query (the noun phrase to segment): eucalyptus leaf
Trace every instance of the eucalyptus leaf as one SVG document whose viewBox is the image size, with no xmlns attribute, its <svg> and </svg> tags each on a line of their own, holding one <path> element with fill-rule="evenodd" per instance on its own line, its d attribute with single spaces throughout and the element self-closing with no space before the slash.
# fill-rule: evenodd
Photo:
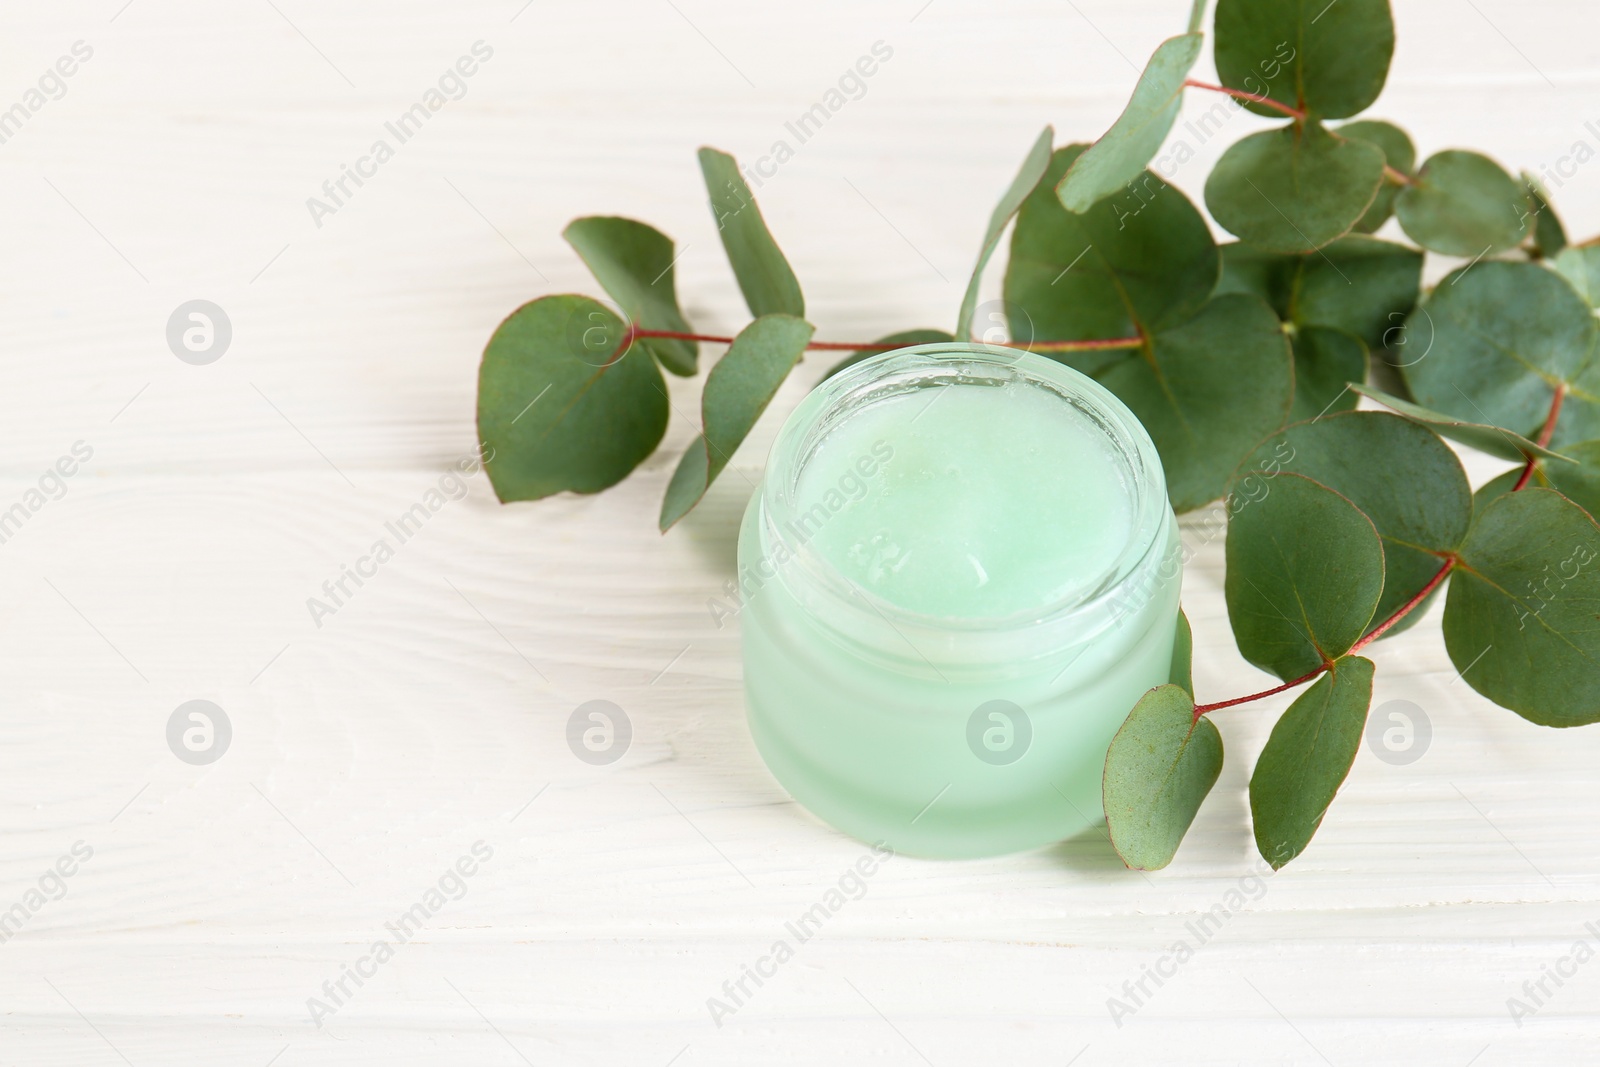
<svg viewBox="0 0 1600 1067">
<path fill-rule="evenodd" d="M 1051 355 L 1095 377 L 1128 405 L 1150 433 L 1161 457 L 1171 503 L 1178 512 L 1192 510 L 1221 496 L 1237 463 L 1264 437 L 1284 425 L 1293 398 L 1292 354 L 1274 314 L 1260 299 L 1232 293 L 1212 300 L 1193 318 L 1157 333 L 1142 348 L 1109 353 Z"/>
<path fill-rule="evenodd" d="M 953 334 L 935 329 L 914 329 L 888 335 L 880 339 L 871 346 L 856 351 L 834 365 L 824 376 L 824 380 L 864 360 L 891 350 L 918 345 L 954 341 Z"/>
<path fill-rule="evenodd" d="M 1360 397 L 1349 386 L 1365 381 L 1368 368 L 1368 350 L 1359 338 L 1340 330 L 1314 326 L 1297 330 L 1290 336 L 1294 360 L 1294 394 L 1289 417 L 1291 421 L 1307 420 L 1355 408 Z"/>
<path fill-rule="evenodd" d="M 1185 613 L 1180 608 L 1177 619 L 1169 678 L 1169 682 L 1180 687 L 1193 697 L 1192 666 L 1192 658 L 1193 644 L 1192 629 Z"/>
<path fill-rule="evenodd" d="M 1600 440 L 1591 440 L 1564 446 L 1562 454 L 1576 461 L 1574 465 L 1560 464 L 1538 464 L 1534 475 L 1548 482 L 1550 486 L 1576 502 L 1593 516 L 1600 517 Z"/>
<path fill-rule="evenodd" d="M 1344 656 L 1333 663 L 1330 669 L 1292 703 L 1275 725 L 1258 760 L 1250 782 L 1250 806 L 1258 852 L 1277 870 L 1304 852 L 1359 752 L 1372 694 L 1374 664 L 1359 656 Z"/>
<path fill-rule="evenodd" d="M 1299 327 L 1318 326 L 1341 330 L 1356 336 L 1371 349 L 1383 348 L 1402 333 L 1406 316 L 1415 308 L 1420 291 L 1423 254 L 1412 247 L 1364 235 L 1348 235 L 1313 253 L 1290 255 L 1266 252 L 1238 242 L 1222 246 L 1223 272 L 1217 292 L 1250 292 L 1268 301 L 1281 318 Z"/>
<path fill-rule="evenodd" d="M 1397 173 L 1409 177 L 1413 174 L 1416 162 L 1415 148 L 1408 135 L 1399 127 L 1391 123 L 1375 120 L 1362 120 L 1341 125 L 1334 131 L 1341 136 L 1362 140 L 1375 144 L 1384 152 L 1386 165 Z M 1374 233 L 1392 216 L 1394 202 L 1400 186 L 1386 176 L 1373 203 L 1354 227 L 1356 233 Z"/>
<path fill-rule="evenodd" d="M 1108 131 L 1077 158 L 1055 189 L 1061 202 L 1070 211 L 1080 213 L 1138 179 L 1159 150 L 1180 111 L 1184 81 L 1199 56 L 1203 42 L 1203 34 L 1192 32 L 1164 40 L 1152 55 L 1135 86 L 1129 104 Z"/>
<path fill-rule="evenodd" d="M 1451 581 L 1443 621 L 1446 649 L 1463 678 L 1479 693 L 1537 724 L 1562 727 L 1600 722 L 1600 528 L 1584 509 L 1551 489 L 1529 487 L 1490 501 L 1474 519 Z"/>
<path fill-rule="evenodd" d="M 692 510 L 703 498 L 713 478 L 711 471 L 711 457 L 706 439 L 703 433 L 690 442 L 673 473 L 664 496 L 658 523 L 661 532 L 665 533 Z"/>
<path fill-rule="evenodd" d="M 1565 447 L 1561 452 L 1575 463 L 1537 463 L 1527 485 L 1552 489 L 1567 497 L 1594 517 L 1600 516 L 1600 440 L 1590 440 Z M 1502 474 L 1484 485 L 1474 495 L 1474 509 L 1480 511 L 1495 499 L 1510 491 L 1521 476 L 1523 468 L 1519 466 Z"/>
<path fill-rule="evenodd" d="M 1207 717 L 1196 718 L 1190 693 L 1176 683 L 1155 687 L 1141 698 L 1109 745 L 1103 779 L 1103 800 L 1111 842 L 1128 867 L 1146 870 L 1160 869 L 1170 862 L 1202 803 L 1218 778 L 1224 760 L 1221 734 Z"/>
<path fill-rule="evenodd" d="M 1556 385 L 1564 385 L 1567 394 L 1553 441 L 1557 445 L 1600 436 L 1600 361 L 1596 357 L 1596 321 L 1593 313 L 1562 276 L 1534 263 L 1491 261 L 1464 267 L 1447 276 L 1415 310 L 1405 329 L 1415 337 L 1430 336 L 1430 348 L 1402 367 L 1402 376 L 1417 403 L 1437 411 L 1512 429 L 1528 437 L 1538 432 L 1548 416 Z"/>
<path fill-rule="evenodd" d="M 1579 295 L 1591 308 L 1600 307 L 1600 243 L 1592 241 L 1579 245 L 1565 247 L 1553 260 L 1555 267 L 1568 281 Z"/>
<path fill-rule="evenodd" d="M 1473 495 L 1474 512 L 1480 512 L 1492 501 L 1512 491 L 1523 472 L 1523 467 L 1519 466 L 1503 472 L 1480 487 Z M 1544 488 L 1553 488 L 1543 469 L 1543 464 L 1538 464 L 1526 485 Z"/>
<path fill-rule="evenodd" d="M 975 312 L 982 274 L 1005 228 L 1044 175 L 1051 161 L 1054 128 L 1046 126 L 1033 144 L 1021 167 L 992 213 L 977 260 L 962 301 L 955 334 L 963 338 L 970 337 L 973 316 Z"/>
<path fill-rule="evenodd" d="M 586 217 L 573 220 L 562 233 L 606 291 L 638 328 L 676 332 L 693 332 L 678 307 L 675 289 L 673 241 L 645 223 L 621 217 Z M 695 374 L 698 349 L 695 342 L 673 339 L 651 338 L 639 341 L 667 370 L 684 377 Z"/>
<path fill-rule="evenodd" d="M 788 262 L 775 242 L 733 156 L 709 147 L 701 147 L 698 156 L 720 237 L 751 314 L 756 317 L 781 313 L 803 319 L 805 307 L 800 286 Z"/>
<path fill-rule="evenodd" d="M 1267 97 L 1326 119 L 1354 116 L 1372 104 L 1384 86 L 1394 45 L 1394 26 L 1387 0 L 1219 0 L 1214 23 L 1216 68 L 1224 86 Z M 1254 103 L 1246 103 L 1257 114 L 1276 115 L 1276 110 Z"/>
<path fill-rule="evenodd" d="M 1477 153 L 1449 149 L 1427 159 L 1411 183 L 1396 197 L 1395 212 L 1405 233 L 1425 249 L 1449 255 L 1474 258 L 1513 248 L 1526 237 L 1530 213 L 1526 190 L 1491 159 Z"/>
<path fill-rule="evenodd" d="M 669 484 L 660 515 L 659 527 L 664 533 L 696 505 L 746 437 L 790 371 L 799 361 L 815 330 L 809 323 L 789 315 L 775 314 L 756 319 L 737 335 L 726 353 L 709 372 L 702 395 L 703 433 L 687 448 Z"/>
<path fill-rule="evenodd" d="M 593 494 L 618 482 L 655 450 L 665 431 L 669 411 L 665 385 L 656 363 L 637 345 L 619 353 L 627 325 L 599 302 L 580 295 L 545 296 L 520 307 L 497 328 L 485 349 L 479 375 L 477 422 L 489 480 L 501 502 L 538 499 L 566 490 Z"/>
<path fill-rule="evenodd" d="M 1317 252 L 1300 257 L 1301 265 L 1289 310 L 1291 319 L 1301 324 L 1331 327 L 1352 333 L 1373 350 L 1389 346 L 1401 329 L 1420 296 L 1424 254 L 1408 246 L 1365 235 L 1351 235 L 1336 241 Z"/>
<path fill-rule="evenodd" d="M 1066 211 L 1053 189 L 1084 149 L 1080 144 L 1056 150 L 1047 173 L 1018 211 L 1004 283 L 1004 297 L 1013 337 L 1047 341 L 1115 338 L 1149 334 L 1162 327 L 1191 317 L 1206 302 L 1218 279 L 1218 252 L 1207 222 L 1183 194 L 1146 170 L 1130 191 L 1103 200 L 1082 214 Z"/>
<path fill-rule="evenodd" d="M 1351 386 L 1354 390 L 1409 419 L 1424 424 L 1442 436 L 1498 458 L 1519 461 L 1534 456 L 1560 461 L 1567 460 L 1564 456 L 1514 432 L 1501 427 L 1461 420 L 1449 415 L 1431 410 L 1371 387 Z"/>
<path fill-rule="evenodd" d="M 1368 141 L 1338 136 L 1313 120 L 1251 135 L 1230 146 L 1209 175 L 1205 187 L 1205 202 L 1217 222 L 1239 238 L 1265 251 L 1295 253 L 1316 250 L 1350 231 L 1373 204 L 1383 180 L 1384 151 Z"/>
<path fill-rule="evenodd" d="M 1472 492 L 1460 459 L 1433 431 L 1402 416 L 1385 412 L 1361 411 L 1333 415 L 1289 426 L 1264 442 L 1240 466 L 1228 491 L 1235 509 L 1249 509 L 1252 501 L 1272 492 L 1272 476 L 1285 470 L 1300 474 L 1344 496 L 1371 521 L 1382 542 L 1384 567 L 1383 588 L 1373 619 L 1383 621 L 1418 593 L 1440 569 L 1442 557 L 1458 549 L 1466 534 L 1473 510 Z M 1423 617 L 1420 609 L 1408 613 L 1388 634 L 1399 632 Z"/>
<path fill-rule="evenodd" d="M 1534 222 L 1533 231 L 1533 249 L 1540 258 L 1553 258 L 1568 246 L 1568 240 L 1564 227 L 1549 201 L 1548 195 L 1536 178 L 1524 171 L 1521 176 Z"/>
<path fill-rule="evenodd" d="M 1301 474 L 1285 472 L 1271 477 L 1261 498 L 1232 511 L 1226 538 L 1225 600 L 1238 647 L 1244 658 L 1288 682 L 1346 654 L 1363 635 L 1380 600 L 1384 578 L 1384 551 L 1375 525 L 1348 498 Z"/>
</svg>

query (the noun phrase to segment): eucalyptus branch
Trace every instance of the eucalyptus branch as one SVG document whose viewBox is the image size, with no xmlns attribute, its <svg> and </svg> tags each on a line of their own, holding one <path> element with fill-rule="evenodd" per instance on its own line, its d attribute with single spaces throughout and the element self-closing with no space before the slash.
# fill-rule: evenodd
<svg viewBox="0 0 1600 1067">
<path fill-rule="evenodd" d="M 1169 862 L 1223 765 L 1222 736 L 1206 714 L 1297 689 L 1257 759 L 1250 783 L 1251 818 L 1260 854 L 1278 868 L 1306 848 L 1355 759 L 1372 701 L 1374 662 L 1358 653 L 1398 629 L 1452 581 L 1439 625 L 1449 657 L 1470 689 L 1545 727 L 1600 723 L 1600 524 L 1600 401 L 1574 385 L 1600 341 L 1600 240 L 1572 243 L 1538 183 L 1477 152 L 1448 148 L 1419 161 L 1411 136 L 1394 122 L 1362 117 L 1386 84 L 1395 33 L 1389 0 L 1348 0 L 1338 17 L 1286 0 L 1231 0 L 1204 31 L 1205 0 L 1193 0 L 1188 32 L 1164 39 L 1151 54 L 1122 113 L 1098 141 L 1058 144 L 1051 126 L 1040 131 L 990 215 L 952 331 L 907 327 L 870 342 L 814 341 L 803 292 L 733 156 L 705 147 L 698 154 L 717 231 L 753 321 L 734 337 L 697 332 L 677 303 L 675 241 L 646 223 L 611 215 L 576 218 L 563 233 L 612 302 L 576 294 L 544 295 L 519 307 L 490 338 L 480 370 L 478 415 L 488 477 L 502 502 L 615 486 L 660 446 L 672 414 L 662 374 L 690 378 L 702 370 L 697 342 L 726 345 L 701 391 L 702 435 L 680 455 L 657 520 L 664 532 L 696 506 L 807 349 L 867 355 L 932 341 L 969 340 L 985 267 L 1011 229 L 1004 306 L 1039 325 L 1043 338 L 1005 346 L 1043 353 L 1096 353 L 1097 376 L 1151 433 L 1174 512 L 1191 512 L 1223 497 L 1253 504 L 1229 509 L 1225 593 L 1234 641 L 1245 659 L 1287 683 L 1201 706 L 1192 697 L 1192 634 L 1181 617 L 1167 683 L 1148 689 L 1107 749 L 1103 797 L 1111 841 L 1129 865 L 1154 868 Z M 1204 181 L 1204 209 L 1159 177 L 1194 155 L 1191 144 L 1170 140 L 1185 87 L 1211 91 L 1285 118 L 1228 146 Z M 1506 461 L 1509 469 L 1475 492 L 1450 441 Z M 1370 360 L 1408 345 L 1396 367 L 1404 399 L 1368 387 Z M 1509 428 L 1527 421 L 1520 398 L 1555 387 L 1537 442 Z M 1422 285 L 1427 254 L 1471 260 L 1430 290 Z M 1218 84 L 1188 78 L 1210 42 Z M 622 335 L 608 362 L 596 367 L 588 341 Z M 1392 219 L 1410 243 L 1376 236 Z M 1391 410 L 1357 411 L 1360 394 Z M 1294 85 L 1290 104 L 1263 91 Z M 1238 240 L 1218 245 L 1216 226 Z"/>
<path fill-rule="evenodd" d="M 1381 637 L 1426 600 L 1453 570 L 1459 558 L 1456 554 L 1446 555 L 1439 569 L 1414 595 L 1352 645 L 1347 654 L 1355 655 Z M 1251 702 L 1284 692 L 1314 680 L 1333 667 L 1332 661 L 1325 660 L 1319 667 L 1298 678 L 1268 689 L 1228 700 L 1198 705 L 1194 708 L 1194 717 L 1197 721 L 1205 713 Z M 1557 385 L 1548 414 L 1536 442 L 1542 448 L 1548 446 L 1554 434 L 1567 390 L 1565 384 Z M 1539 461 L 1539 456 L 1530 454 L 1511 492 L 1517 492 L 1525 487 Z"/>
</svg>

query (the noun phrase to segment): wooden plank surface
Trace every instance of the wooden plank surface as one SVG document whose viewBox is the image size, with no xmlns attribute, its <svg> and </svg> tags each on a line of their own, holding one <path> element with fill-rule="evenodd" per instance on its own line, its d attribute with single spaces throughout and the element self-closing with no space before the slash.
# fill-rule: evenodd
<svg viewBox="0 0 1600 1067">
<path fill-rule="evenodd" d="M 694 426 L 675 416 L 663 450 L 612 492 L 501 508 L 479 474 L 321 627 L 305 604 L 473 448 L 474 373 L 483 341 L 517 303 L 548 292 L 597 290 L 558 235 L 580 213 L 632 213 L 678 238 L 684 308 L 700 328 L 731 333 L 745 320 L 700 188 L 692 150 L 707 142 L 755 160 L 876 41 L 894 55 L 758 193 L 803 283 L 822 339 L 951 324 L 988 211 L 1041 124 L 1083 140 L 1111 121 L 1148 51 L 1185 22 L 1182 2 L 833 1 L 802 6 L 691 0 L 592 3 L 89 0 L 1 9 L 0 107 L 10 107 L 81 40 L 93 53 L 0 149 L 4 394 L 0 438 L 0 509 L 81 441 L 93 456 L 0 550 L 6 655 L 0 658 L 0 912 L 21 903 L 27 918 L 0 948 L 0 1063 L 649 1064 L 1576 1063 L 1594 1058 L 1600 963 L 1582 965 L 1521 1021 L 1506 1006 L 1600 928 L 1600 733 L 1544 731 L 1490 705 L 1454 678 L 1434 618 L 1376 648 L 1378 701 L 1413 700 L 1432 721 L 1432 745 L 1412 766 L 1390 766 L 1365 750 L 1311 849 L 1280 875 L 1257 874 L 1243 785 L 1279 702 L 1219 715 L 1229 763 L 1173 866 L 1150 876 L 1125 871 L 1096 833 L 1025 855 L 956 864 L 895 858 L 803 945 L 786 931 L 866 850 L 797 809 L 761 766 L 743 721 L 737 621 L 719 627 L 706 605 L 732 573 L 733 529 L 779 422 L 828 365 L 806 362 L 703 506 L 668 538 L 653 530 L 661 492 Z M 1563 178 L 1555 199 L 1576 235 L 1600 231 L 1600 168 L 1559 163 L 1580 141 L 1600 149 L 1595 12 L 1577 1 L 1419 0 L 1401 5 L 1394 75 L 1373 116 L 1401 120 L 1424 153 L 1460 144 Z M 1192 520 L 1184 600 L 1197 632 L 1199 691 L 1221 699 L 1262 684 L 1231 648 L 1221 595 L 1222 547 Z M 479 40 L 492 52 L 453 99 L 319 227 L 306 206 Z M 635 733 L 623 760 L 591 768 L 566 748 L 567 717 L 591 698 L 623 706 Z M 234 340 L 217 363 L 191 367 L 166 348 L 167 316 L 195 297 L 225 308 Z M 181 763 L 166 746 L 168 716 L 194 698 L 223 707 L 234 739 L 215 764 Z M 318 1025 L 308 1004 L 383 938 L 393 952 Z M 707 1008 L 782 938 L 796 951 L 729 1015 Z M 1223 145 L 1266 121 L 1240 113 L 1175 178 L 1194 197 Z M 402 942 L 385 927 L 421 903 L 427 922 Z M 692 413 L 699 383 L 673 381 L 674 407 Z M 473 875 L 447 875 L 481 841 Z"/>
</svg>

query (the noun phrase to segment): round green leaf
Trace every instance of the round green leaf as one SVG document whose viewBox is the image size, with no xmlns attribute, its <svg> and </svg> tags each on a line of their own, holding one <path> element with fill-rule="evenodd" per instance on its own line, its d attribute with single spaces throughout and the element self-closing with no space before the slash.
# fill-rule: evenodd
<svg viewBox="0 0 1600 1067">
<path fill-rule="evenodd" d="M 1401 374 L 1418 404 L 1439 412 L 1513 430 L 1527 437 L 1536 433 L 1547 418 L 1556 385 L 1564 384 L 1568 391 L 1554 440 L 1556 445 L 1600 436 L 1600 362 L 1596 358 L 1596 322 L 1591 310 L 1560 275 L 1537 264 L 1493 261 L 1474 264 L 1451 273 L 1418 307 L 1405 326 L 1416 345 L 1429 338 L 1426 354 L 1411 357 Z"/>
<path fill-rule="evenodd" d="M 1298 473 L 1281 473 L 1267 480 L 1261 498 L 1231 512 L 1226 540 L 1225 597 L 1238 648 L 1247 660 L 1287 681 L 1302 676 L 1348 652 L 1370 624 L 1382 592 L 1384 569 L 1383 547 L 1372 521 L 1344 496 Z"/>
<path fill-rule="evenodd" d="M 1278 870 L 1301 853 L 1309 843 L 1348 772 L 1360 747 L 1371 699 L 1374 664 L 1358 655 L 1338 658 L 1328 671 L 1292 703 L 1275 725 L 1258 761 L 1250 782 L 1250 805 L 1258 853 Z"/>
<path fill-rule="evenodd" d="M 1205 188 L 1205 203 L 1218 223 L 1241 239 L 1266 251 L 1295 253 L 1316 250 L 1350 231 L 1373 203 L 1383 179 L 1384 151 L 1368 141 L 1340 137 L 1313 121 L 1254 134 L 1231 145 L 1209 175 Z"/>
<path fill-rule="evenodd" d="M 1172 507 L 1182 513 L 1220 497 L 1236 464 L 1265 436 L 1283 426 L 1292 400 L 1292 358 L 1287 341 L 1270 309 L 1257 298 L 1234 294 L 1216 298 L 1190 320 L 1155 334 L 1143 348 L 1088 357 L 1057 356 L 1097 378 L 1129 406 L 1149 432 L 1160 454 Z"/>
<path fill-rule="evenodd" d="M 1565 727 L 1600 721 L 1600 528 L 1584 509 L 1552 490 L 1532 487 L 1491 500 L 1477 516 L 1461 550 L 1447 598 L 1443 628 L 1448 653 L 1465 680 L 1482 695 L 1538 724 Z"/>
<path fill-rule="evenodd" d="M 780 313 L 803 318 L 805 311 L 803 295 L 791 267 L 774 240 L 733 156 L 709 147 L 701 147 L 698 156 L 720 237 L 751 314 L 756 317 Z"/>
<path fill-rule="evenodd" d="M 1526 237 L 1530 213 L 1526 190 L 1492 160 L 1473 151 L 1447 150 L 1428 158 L 1412 183 L 1399 192 L 1394 210 L 1406 234 L 1426 249 L 1448 255 L 1474 258 L 1515 247 Z"/>
<path fill-rule="evenodd" d="M 499 326 L 486 347 L 479 373 L 478 428 L 490 481 L 501 502 L 537 499 L 562 491 L 597 492 L 620 481 L 657 447 L 664 433 L 669 411 L 665 386 L 658 366 L 638 344 L 616 356 L 626 325 L 599 302 L 581 295 L 546 296 L 522 306 Z"/>
<path fill-rule="evenodd" d="M 1354 409 L 1360 397 L 1348 386 L 1365 381 L 1368 368 L 1368 350 L 1359 339 L 1340 330 L 1312 326 L 1295 331 L 1291 336 L 1295 373 L 1294 395 L 1289 418 L 1294 421 L 1313 419 L 1332 413 Z"/>
<path fill-rule="evenodd" d="M 1383 348 L 1401 333 L 1405 319 L 1416 305 L 1420 289 L 1423 254 L 1414 248 L 1364 235 L 1348 235 L 1313 253 L 1294 255 L 1268 253 L 1239 242 L 1222 246 L 1223 274 L 1217 292 L 1238 291 L 1255 293 L 1270 303 L 1281 318 L 1301 326 L 1319 326 L 1342 330 L 1359 338 L 1372 350 Z"/>
<path fill-rule="evenodd" d="M 1080 213 L 1138 179 L 1160 148 L 1172 126 L 1181 106 L 1184 81 L 1201 52 L 1203 34 L 1193 32 L 1162 41 L 1142 72 L 1127 106 L 1109 130 L 1078 157 L 1055 189 L 1060 200 L 1068 210 Z"/>
<path fill-rule="evenodd" d="M 573 220 L 562 233 L 605 290 L 639 328 L 675 332 L 693 332 L 678 307 L 675 288 L 673 240 L 646 224 L 623 217 L 586 217 Z M 683 377 L 696 373 L 698 346 L 693 342 L 673 339 L 651 338 L 638 342 L 670 371 Z"/>
<path fill-rule="evenodd" d="M 686 451 L 669 484 L 658 523 L 664 533 L 700 501 L 709 485 L 722 472 L 805 350 L 815 330 L 809 323 L 789 315 L 775 314 L 756 319 L 741 332 L 707 377 L 702 397 L 703 433 Z"/>
<path fill-rule="evenodd" d="M 1138 702 L 1109 745 L 1103 780 L 1103 800 L 1111 842 L 1127 866 L 1148 871 L 1167 866 L 1203 801 L 1219 776 L 1223 760 L 1223 744 L 1216 726 L 1203 716 L 1195 720 L 1192 696 L 1179 685 L 1169 684 L 1152 689 Z"/>
<path fill-rule="evenodd" d="M 1591 308 L 1600 307 L 1600 243 L 1592 242 L 1565 247 L 1553 260 L 1555 267 L 1569 282 L 1580 296 Z"/>
<path fill-rule="evenodd" d="M 1130 190 L 1099 202 L 1081 215 L 1064 209 L 1053 189 L 1085 146 L 1075 145 L 1056 150 L 1047 173 L 1024 202 L 1017 218 L 1003 286 L 1012 337 L 1045 340 L 1105 339 L 1145 334 L 1193 315 L 1208 298 L 1218 278 L 1219 258 L 1208 224 L 1185 196 L 1146 170 Z"/>
<path fill-rule="evenodd" d="M 1272 492 L 1272 477 L 1283 470 L 1302 475 L 1344 496 L 1370 520 L 1382 541 L 1384 570 L 1382 593 L 1372 618 L 1383 621 L 1425 586 L 1442 565 L 1441 555 L 1456 551 L 1466 534 L 1473 508 L 1472 491 L 1459 458 L 1434 432 L 1410 420 L 1387 412 L 1358 411 L 1295 424 L 1263 442 L 1240 467 L 1228 491 L 1234 508 L 1248 510 L 1252 501 Z M 1412 612 L 1388 633 L 1398 632 L 1422 617 L 1421 610 Z"/>
<path fill-rule="evenodd" d="M 1342 118 L 1354 115 L 1371 105 L 1383 88 L 1394 46 L 1394 27 L 1387 0 L 1219 0 L 1215 18 L 1215 62 L 1221 82 L 1230 88 L 1264 96 L 1324 118 Z M 1277 115 L 1275 110 L 1253 103 L 1245 105 L 1260 114 Z"/>
<path fill-rule="evenodd" d="M 891 334 L 879 339 L 874 345 L 854 352 L 830 368 L 824 376 L 824 380 L 861 361 L 894 349 L 932 343 L 947 342 L 954 340 L 953 335 L 944 331 L 933 329 L 914 329 Z"/>
<path fill-rule="evenodd" d="M 1415 148 L 1407 134 L 1399 127 L 1387 122 L 1374 120 L 1363 120 L 1340 125 L 1335 132 L 1341 136 L 1362 140 L 1376 145 L 1384 152 L 1386 165 L 1402 175 L 1411 176 L 1416 162 Z M 1374 233 L 1391 216 L 1399 185 L 1387 178 L 1381 185 L 1374 202 L 1353 228 L 1357 233 Z"/>
</svg>

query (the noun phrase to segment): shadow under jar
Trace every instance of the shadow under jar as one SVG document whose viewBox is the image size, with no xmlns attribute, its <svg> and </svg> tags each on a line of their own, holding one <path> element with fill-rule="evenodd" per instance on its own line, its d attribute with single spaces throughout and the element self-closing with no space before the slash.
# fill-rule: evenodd
<svg viewBox="0 0 1600 1067">
<path fill-rule="evenodd" d="M 1155 447 L 1137 419 L 1104 386 L 1045 356 L 982 344 L 944 343 L 897 350 L 855 364 L 822 383 L 791 414 L 773 447 L 764 480 L 745 512 L 738 551 L 745 683 L 751 733 L 770 770 L 801 804 L 844 832 L 913 856 L 960 857 L 995 855 L 1043 845 L 1074 835 L 1102 819 L 1101 776 L 1108 743 L 1142 693 L 1169 677 L 1181 575 L 1176 526 Z"/>
</svg>

